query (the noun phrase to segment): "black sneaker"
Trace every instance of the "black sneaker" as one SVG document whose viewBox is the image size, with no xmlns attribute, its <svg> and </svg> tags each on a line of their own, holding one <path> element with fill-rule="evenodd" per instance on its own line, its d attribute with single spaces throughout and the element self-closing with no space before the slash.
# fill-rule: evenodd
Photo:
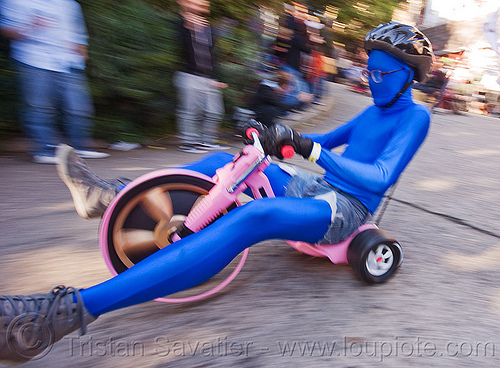
<svg viewBox="0 0 500 368">
<path fill-rule="evenodd" d="M 102 179 L 89 168 L 86 164 L 75 152 L 73 148 L 67 145 L 61 144 L 56 148 L 56 156 L 58 160 L 57 166 L 57 170 L 60 177 L 70 190 L 77 213 L 83 218 L 88 219 L 101 217 L 109 204 L 119 190 L 116 186 Z"/>
<path fill-rule="evenodd" d="M 89 314 L 84 305 L 79 291 L 71 287 L 57 286 L 47 294 L 38 294 L 26 296 L 0 296 L 0 361 L 11 363 L 17 363 L 26 361 L 38 356 L 43 356 L 49 352 L 53 344 L 64 336 L 78 329 L 82 330 L 81 334 L 85 334 L 87 325 L 97 319 Z"/>
</svg>

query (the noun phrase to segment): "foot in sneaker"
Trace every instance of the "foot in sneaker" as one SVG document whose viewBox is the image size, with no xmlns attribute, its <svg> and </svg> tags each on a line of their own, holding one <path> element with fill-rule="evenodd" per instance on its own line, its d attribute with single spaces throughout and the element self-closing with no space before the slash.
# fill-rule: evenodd
<svg viewBox="0 0 500 368">
<path fill-rule="evenodd" d="M 41 164 L 57 164 L 58 162 L 58 160 L 56 156 L 52 155 L 34 155 L 33 158 L 33 162 Z"/>
<path fill-rule="evenodd" d="M 181 151 L 189 153 L 200 154 L 208 153 L 208 150 L 197 145 L 191 144 L 183 144 L 178 146 L 178 149 Z"/>
<path fill-rule="evenodd" d="M 89 168 L 86 164 L 75 152 L 72 147 L 61 144 L 56 148 L 56 154 L 58 161 L 57 170 L 60 177 L 70 190 L 77 213 L 83 218 L 88 219 L 101 217 L 109 204 L 119 190 L 116 186 L 102 179 Z"/>
<path fill-rule="evenodd" d="M 75 150 L 75 152 L 80 158 L 87 159 L 97 159 L 109 157 L 110 155 L 106 153 L 89 150 Z"/>
<path fill-rule="evenodd" d="M 18 363 L 27 361 L 38 355 L 48 354 L 53 344 L 64 336 L 80 328 L 82 334 L 86 333 L 86 326 L 96 319 L 86 309 L 79 291 L 72 287 L 56 286 L 49 294 L 38 294 L 26 296 L 0 296 L 0 361 L 8 363 Z"/>
<path fill-rule="evenodd" d="M 217 143 L 215 142 L 202 142 L 204 143 L 199 143 L 199 145 L 202 149 L 213 150 L 226 150 L 230 148 L 229 146 L 225 146 Z"/>
</svg>

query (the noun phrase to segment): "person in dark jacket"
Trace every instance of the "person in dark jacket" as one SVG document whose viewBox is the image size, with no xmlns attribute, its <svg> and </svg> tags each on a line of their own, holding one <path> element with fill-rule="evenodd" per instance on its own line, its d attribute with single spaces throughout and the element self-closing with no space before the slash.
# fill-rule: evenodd
<svg viewBox="0 0 500 368">
<path fill-rule="evenodd" d="M 265 79 L 261 82 L 258 88 L 250 107 L 255 113 L 255 119 L 265 125 L 269 127 L 273 125 L 277 117 L 291 110 L 300 108 L 302 104 L 312 100 L 312 95 L 304 93 L 297 94 L 297 103 L 286 103 L 286 98 L 295 86 L 293 84 L 294 78 L 291 74 L 281 70 L 277 72 L 276 81 Z"/>
<path fill-rule="evenodd" d="M 185 152 L 194 153 L 205 153 L 209 150 L 226 148 L 216 142 L 218 129 L 224 112 L 222 89 L 227 87 L 226 83 L 219 82 L 215 78 L 215 70 L 213 52 L 212 30 L 205 16 L 209 11 L 209 2 L 205 0 L 178 0 L 181 18 L 178 24 L 178 36 L 181 49 L 181 60 L 183 64 L 173 78 L 178 91 L 177 121 L 180 143 L 179 149 Z"/>
<path fill-rule="evenodd" d="M 302 53 L 310 54 L 312 50 L 309 41 L 306 24 L 300 19 L 295 19 L 293 23 L 294 31 L 292 38 L 290 42 L 290 47 L 287 54 L 286 64 L 282 69 L 294 76 L 296 80 L 294 88 L 283 101 L 289 104 L 295 104 L 299 103 L 298 97 L 301 92 L 309 93 L 309 88 L 304 78 L 302 64 Z"/>
</svg>

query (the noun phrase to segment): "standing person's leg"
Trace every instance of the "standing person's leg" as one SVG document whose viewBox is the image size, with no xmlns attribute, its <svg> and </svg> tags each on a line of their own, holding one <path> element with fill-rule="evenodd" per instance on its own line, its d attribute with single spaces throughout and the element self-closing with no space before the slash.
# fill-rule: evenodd
<svg viewBox="0 0 500 368">
<path fill-rule="evenodd" d="M 19 77 L 20 92 L 21 98 L 21 120 L 23 124 L 23 128 L 28 136 L 32 141 L 34 146 L 32 153 L 34 161 L 40 163 L 47 163 L 56 164 L 53 145 L 58 143 L 55 140 L 56 132 L 54 128 L 54 119 L 56 111 L 54 104 L 55 95 L 54 90 L 54 77 L 58 73 L 34 67 L 18 62 L 16 63 Z"/>
<path fill-rule="evenodd" d="M 195 153 L 205 153 L 208 151 L 198 148 L 198 144 L 201 140 L 201 134 L 199 133 L 201 128 L 200 123 L 202 115 L 202 98 L 199 83 L 203 78 L 184 72 L 177 72 L 174 77 L 174 81 L 177 88 L 178 95 L 177 110 L 177 125 L 179 133 L 180 144 L 179 149 L 186 152 Z"/>
<path fill-rule="evenodd" d="M 296 105 L 300 102 L 297 97 L 300 91 L 300 87 L 299 82 L 296 71 L 292 68 L 288 66 L 285 66 L 281 69 L 291 75 L 290 83 L 289 83 L 291 87 L 289 91 L 281 97 L 281 102 L 288 105 Z"/>
<path fill-rule="evenodd" d="M 92 125 L 91 120 L 94 115 L 94 108 L 86 76 L 84 70 L 72 69 L 70 73 L 59 73 L 57 83 L 61 95 L 63 115 L 65 120 L 65 130 L 70 143 L 75 149 L 78 155 L 85 158 L 103 158 L 109 156 L 108 154 L 89 150 L 91 143 L 91 131 Z"/>
<path fill-rule="evenodd" d="M 218 130 L 224 114 L 223 96 L 222 91 L 220 88 L 213 85 L 214 81 L 208 78 L 203 78 L 204 90 L 203 106 L 204 112 L 204 117 L 202 127 L 202 145 L 210 149 L 218 149 L 227 148 L 219 145 L 216 141 L 218 137 Z"/>
<path fill-rule="evenodd" d="M 321 100 L 322 96 L 322 83 L 323 79 L 319 76 L 315 78 L 314 85 L 314 100 L 317 101 Z"/>
<path fill-rule="evenodd" d="M 308 86 L 310 93 L 314 95 L 315 97 L 316 91 L 316 86 L 315 81 L 316 83 L 316 77 L 312 76 L 307 76 L 306 82 Z"/>
<path fill-rule="evenodd" d="M 321 77 L 316 77 L 314 84 L 314 96 L 313 103 L 321 105 L 325 105 L 321 101 L 324 96 L 324 79 Z"/>
</svg>

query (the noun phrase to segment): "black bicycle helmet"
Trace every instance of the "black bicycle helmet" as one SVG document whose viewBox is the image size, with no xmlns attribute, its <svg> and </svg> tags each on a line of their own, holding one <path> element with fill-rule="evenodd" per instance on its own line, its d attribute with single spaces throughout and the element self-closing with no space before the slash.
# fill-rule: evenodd
<svg viewBox="0 0 500 368">
<path fill-rule="evenodd" d="M 365 39 L 364 47 L 368 55 L 374 49 L 384 51 L 388 53 L 407 64 L 414 69 L 415 73 L 414 79 L 419 82 L 424 82 L 433 60 L 432 45 L 425 35 L 415 27 L 395 22 L 391 22 L 379 26 L 368 33 Z"/>
</svg>

